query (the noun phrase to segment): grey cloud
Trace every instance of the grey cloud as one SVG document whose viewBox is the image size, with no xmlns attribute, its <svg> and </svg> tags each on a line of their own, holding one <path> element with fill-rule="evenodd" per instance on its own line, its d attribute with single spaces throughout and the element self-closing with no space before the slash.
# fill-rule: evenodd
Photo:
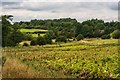
<svg viewBox="0 0 120 80">
<path fill-rule="evenodd" d="M 118 7 L 120 7 L 120 4 L 119 6 L 117 2 L 115 3 L 108 3 L 108 7 L 113 10 L 118 10 Z"/>
<path fill-rule="evenodd" d="M 118 3 L 113 3 L 109 2 L 111 3 L 100 2 L 96 3 L 97 2 L 23 2 L 25 3 L 19 2 L 6 2 L 4 3 L 3 4 L 3 8 L 8 9 L 24 9 L 34 11 L 50 11 L 54 12 L 67 11 L 77 11 L 77 10 L 79 11 L 81 9 L 99 9 L 106 8 L 106 7 L 111 9 L 114 10 L 118 10 L 118 6 L 116 4 Z M 8 5 L 7 7 L 5 6 Z M 21 5 L 22 3 L 22 7 Z"/>
<path fill-rule="evenodd" d="M 5 9 L 21 9 L 23 7 L 20 7 L 21 2 L 2 2 L 2 8 Z"/>
<path fill-rule="evenodd" d="M 112 13 L 108 13 L 108 14 L 111 14 L 111 15 L 109 15 L 109 16 L 111 16 L 113 12 L 112 11 L 114 11 L 114 13 L 117 13 L 117 7 L 118 7 L 117 4 L 119 4 L 117 2 L 109 2 L 108 4 L 107 2 L 17 2 L 17 3 L 13 3 L 11 2 L 11 3 L 3 3 L 3 8 L 7 11 L 10 9 L 12 11 L 13 10 L 13 11 L 16 11 L 20 9 L 21 11 L 24 9 L 24 10 L 26 10 L 26 11 L 30 11 L 31 13 L 28 13 L 29 15 L 31 15 L 31 19 L 33 16 L 38 15 L 39 17 L 42 17 L 42 18 L 53 18 L 54 17 L 57 18 L 63 16 L 63 17 L 67 17 L 68 16 L 68 17 L 75 17 L 75 18 L 78 18 L 79 20 L 82 20 L 82 19 L 87 19 L 87 18 L 90 18 L 92 15 L 93 17 L 99 17 L 99 14 L 101 16 L 103 15 L 103 16 L 108 16 L 108 15 L 106 15 L 107 12 L 107 10 L 110 10 Z M 102 14 L 99 13 L 99 11 L 104 10 L 105 11 L 105 14 L 104 13 Z M 26 19 L 24 15 L 23 18 Z M 86 16 L 89 16 L 89 17 L 86 17 Z M 27 18 L 27 19 L 30 19 L 30 18 Z M 16 14 L 17 16 L 18 14 Z M 39 14 L 41 15 L 39 16 Z M 81 17 L 80 19 L 79 17 Z M 61 16 L 58 16 L 61 15 Z M 37 12 L 37 11 L 39 11 Z M 98 14 L 96 15 L 96 14 Z M 17 17 L 16 18 L 17 19 Z M 106 11 L 105 11 L 106 10 Z M 116 12 L 115 12 L 116 11 Z M 22 17 L 21 18 L 22 18 Z"/>
<path fill-rule="evenodd" d="M 19 2 L 2 2 L 2 5 L 10 5 L 17 4 Z"/>
</svg>

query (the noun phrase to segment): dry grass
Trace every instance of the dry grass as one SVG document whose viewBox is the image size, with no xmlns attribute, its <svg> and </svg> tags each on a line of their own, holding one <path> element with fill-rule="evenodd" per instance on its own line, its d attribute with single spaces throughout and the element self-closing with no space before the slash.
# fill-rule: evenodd
<svg viewBox="0 0 120 80">
<path fill-rule="evenodd" d="M 3 71 L 3 78 L 37 78 L 48 77 L 48 75 L 42 73 L 34 70 L 35 69 L 32 69 L 26 65 L 24 64 L 23 64 L 16 59 L 13 59 L 7 58 L 6 62 L 3 67 L 2 69 Z"/>
</svg>

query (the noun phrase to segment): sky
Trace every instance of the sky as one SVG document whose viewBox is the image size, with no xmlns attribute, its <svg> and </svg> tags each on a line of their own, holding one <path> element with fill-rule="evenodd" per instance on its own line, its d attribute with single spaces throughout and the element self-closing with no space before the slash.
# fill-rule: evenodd
<svg viewBox="0 0 120 80">
<path fill-rule="evenodd" d="M 47 0 L 29 0 L 2 0 L 2 10 L 0 11 L 0 15 L 3 14 L 9 15 L 7 14 L 9 14 L 14 16 L 13 20 L 14 22 L 23 21 L 30 21 L 32 19 L 50 19 L 67 18 L 74 18 L 78 20 L 80 22 L 90 19 L 95 18 L 101 19 L 105 21 L 113 21 L 111 20 L 117 21 L 118 19 L 118 1 L 116 0 L 101 0 L 101 2 L 97 0 L 90 0 L 92 1 L 84 0 L 70 0 L 69 2 L 64 0 L 53 0 L 55 1 Z"/>
</svg>

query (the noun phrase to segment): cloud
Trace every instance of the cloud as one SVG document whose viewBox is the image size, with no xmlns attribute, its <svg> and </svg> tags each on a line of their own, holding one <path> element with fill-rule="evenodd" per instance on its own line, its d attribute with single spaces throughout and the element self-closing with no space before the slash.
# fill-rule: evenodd
<svg viewBox="0 0 120 80">
<path fill-rule="evenodd" d="M 91 9 L 95 9 L 108 8 L 115 10 L 119 9 L 118 8 L 118 7 L 117 3 L 113 2 L 115 3 L 106 2 L 108 3 L 103 2 L 105 3 L 101 2 L 97 2 L 99 3 L 93 2 L 66 2 L 68 3 L 62 2 L 3 2 L 3 9 L 25 9 L 33 11 L 51 11 L 49 10 L 57 11 L 55 10 L 64 11 L 62 10 L 67 11 L 65 10 L 69 11 L 69 9 L 72 10 L 77 10 L 82 8 L 86 9 L 85 8 Z"/>
<path fill-rule="evenodd" d="M 117 14 L 118 16 L 117 10 L 118 12 L 117 8 L 118 8 L 117 4 L 119 3 L 115 2 L 26 2 L 22 1 L 24 2 L 3 2 L 3 13 L 6 14 L 12 14 L 16 17 L 13 19 L 17 21 L 24 20 L 28 20 L 37 18 L 38 19 L 50 19 L 64 17 L 68 17 L 75 18 L 80 21 L 81 21 L 93 18 L 97 18 L 102 19 L 108 21 L 113 20 L 117 20 Z"/>
<path fill-rule="evenodd" d="M 120 0 L 0 0 L 3 2 L 21 2 L 26 1 L 29 2 L 27 1 L 32 2 L 118 2 Z"/>
</svg>

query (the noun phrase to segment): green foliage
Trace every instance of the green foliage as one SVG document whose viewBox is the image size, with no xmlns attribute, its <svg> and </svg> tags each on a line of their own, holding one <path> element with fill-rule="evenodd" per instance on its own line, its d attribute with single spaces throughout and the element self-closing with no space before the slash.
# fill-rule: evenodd
<svg viewBox="0 0 120 80">
<path fill-rule="evenodd" d="M 103 39 L 110 39 L 110 34 L 106 34 L 101 37 Z"/>
<path fill-rule="evenodd" d="M 56 42 L 67 42 L 67 38 L 63 36 L 59 36 L 56 38 Z"/>
<path fill-rule="evenodd" d="M 5 20 L 9 18 L 9 17 L 5 15 L 6 16 L 2 16 L 2 45 L 3 47 L 6 46 L 10 45 L 11 42 L 9 38 L 8 37 L 11 33 L 12 30 L 11 27 L 12 26 L 9 21 Z"/>
<path fill-rule="evenodd" d="M 36 73 L 40 72 L 48 75 L 52 78 L 76 78 L 89 79 L 93 79 L 93 80 L 97 78 L 103 79 L 114 78 L 119 78 L 120 74 L 120 70 L 118 62 L 119 57 L 118 54 L 118 45 L 114 45 L 108 46 L 108 45 L 113 44 L 117 44 L 118 40 L 116 39 L 89 39 L 87 40 L 86 38 L 85 42 L 77 41 L 72 42 L 68 43 L 61 43 L 60 46 L 58 44 L 46 45 L 43 47 L 38 46 L 32 47 L 9 47 L 3 48 L 3 56 L 7 57 L 11 58 L 10 57 L 14 58 L 18 60 L 18 59 L 23 63 L 27 65 L 29 69 L 30 68 L 35 69 Z M 6 75 L 5 73 L 5 76 L 8 75 L 11 77 L 13 77 L 8 71 Z M 13 74 L 14 70 L 14 68 L 12 72 L 11 74 Z M 107 45 L 105 46 L 104 44 L 109 44 Z M 33 57 L 33 53 L 34 51 L 34 55 Z M 26 66 L 25 69 L 23 70 L 26 70 Z M 18 67 L 18 65 L 15 66 Z M 46 75 L 45 76 L 42 77 L 46 77 Z M 17 74 L 16 72 L 15 74 Z M 39 75 L 38 77 L 40 77 Z"/>
<path fill-rule="evenodd" d="M 25 40 L 26 40 L 30 41 L 34 39 L 34 37 L 32 35 L 28 34 L 24 34 L 24 36 Z"/>
<path fill-rule="evenodd" d="M 51 38 L 54 39 L 56 37 L 54 31 L 52 30 L 49 31 L 45 34 L 47 35 Z"/>
<path fill-rule="evenodd" d="M 30 45 L 28 43 L 24 43 L 23 46 L 27 46 L 26 47 Z"/>
<path fill-rule="evenodd" d="M 117 39 L 119 39 L 120 37 L 120 30 L 116 30 L 112 32 L 112 38 Z"/>
<path fill-rule="evenodd" d="M 74 24 L 75 26 L 75 36 L 76 36 L 81 33 L 82 29 L 82 24 L 78 22 Z"/>
<path fill-rule="evenodd" d="M 39 36 L 38 38 L 37 36 L 37 44 L 40 45 L 45 45 L 46 43 L 46 41 L 44 37 Z"/>
<path fill-rule="evenodd" d="M 37 45 L 37 40 L 35 39 L 33 39 L 30 43 L 31 46 L 33 46 Z"/>
<path fill-rule="evenodd" d="M 46 29 L 51 32 L 48 33 L 52 34 L 52 38 L 54 38 L 54 39 L 58 36 L 64 36 L 68 38 L 76 37 L 78 34 L 82 34 L 85 38 L 93 38 L 100 37 L 105 34 L 109 34 L 113 32 L 114 30 L 119 29 L 120 22 L 116 22 L 118 21 L 114 22 L 115 21 L 108 22 L 104 22 L 103 20 L 93 19 L 88 20 L 84 21 L 81 23 L 76 20 L 77 19 L 66 18 L 62 18 L 60 19 L 56 19 L 50 20 L 52 19 L 46 20 L 39 20 L 35 19 L 30 21 L 31 22 L 20 22 L 19 25 L 22 26 L 29 26 L 24 28 L 31 29 Z"/>
<path fill-rule="evenodd" d="M 51 44 L 52 42 L 52 40 L 51 35 L 47 34 L 43 36 L 46 42 L 46 44 Z"/>
<path fill-rule="evenodd" d="M 23 40 L 24 40 L 24 34 L 19 31 L 19 29 L 18 24 L 16 24 L 12 25 L 10 21 L 12 19 L 10 18 L 14 16 L 9 15 L 5 15 L 3 16 L 2 17 L 2 45 L 3 47 L 8 46 L 15 46 L 20 42 Z"/>
<path fill-rule="evenodd" d="M 83 35 L 81 34 L 80 34 L 76 37 L 77 41 L 84 39 Z"/>
<path fill-rule="evenodd" d="M 10 35 L 10 39 L 16 44 L 17 44 L 25 39 L 24 34 L 19 31 L 15 31 L 11 33 L 13 34 Z"/>
</svg>

